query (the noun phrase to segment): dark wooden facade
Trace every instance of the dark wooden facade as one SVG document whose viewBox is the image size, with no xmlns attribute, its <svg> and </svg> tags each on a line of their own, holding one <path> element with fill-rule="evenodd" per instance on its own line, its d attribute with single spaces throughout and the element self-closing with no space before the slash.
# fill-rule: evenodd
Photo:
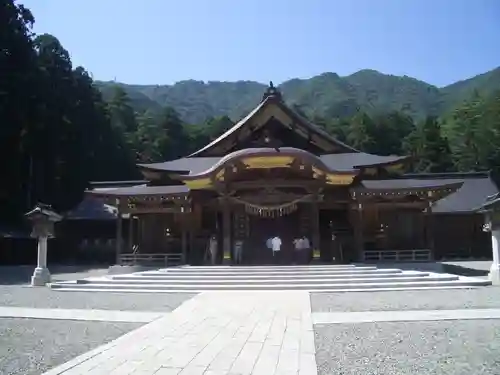
<svg viewBox="0 0 500 375">
<path fill-rule="evenodd" d="M 243 241 L 243 263 L 259 264 L 272 262 L 270 252 L 265 245 L 267 238 L 278 235 L 283 239 L 282 263 L 293 263 L 292 239 L 304 235 L 309 238 L 317 256 L 326 262 L 346 262 L 388 260 L 426 260 L 434 258 L 436 244 L 432 205 L 463 187 L 460 179 L 447 180 L 420 179 L 416 176 L 403 176 L 409 159 L 405 157 L 372 155 L 360 152 L 338 141 L 288 108 L 275 88 L 270 86 L 258 107 L 219 138 L 190 156 L 173 161 L 139 166 L 148 182 L 138 186 L 88 191 L 89 195 L 117 207 L 119 213 L 115 245 L 118 264 L 126 254 L 174 254 L 182 263 L 203 264 L 208 237 L 217 235 L 220 252 L 219 262 L 232 260 L 235 241 Z M 124 235 L 122 216 L 130 217 L 128 234 Z"/>
</svg>

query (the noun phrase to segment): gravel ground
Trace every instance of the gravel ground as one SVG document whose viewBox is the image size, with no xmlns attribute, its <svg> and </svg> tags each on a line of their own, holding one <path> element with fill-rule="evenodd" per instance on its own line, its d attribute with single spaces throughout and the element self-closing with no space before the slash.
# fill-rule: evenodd
<svg viewBox="0 0 500 375">
<path fill-rule="evenodd" d="M 0 319 L 0 375 L 34 375 L 41 374 L 51 368 L 67 361 L 96 347 L 111 341 L 133 329 L 138 328 L 142 324 L 130 323 L 116 323 L 61 321 L 27 319 Z"/>
<path fill-rule="evenodd" d="M 500 321 L 487 320 L 473 321 L 412 322 L 406 323 L 371 323 L 365 324 L 315 325 L 316 357 L 320 375 L 360 375 L 471 375 L 500 375 Z"/>
<path fill-rule="evenodd" d="M 28 285 L 34 268 L 30 266 L 17 266 L 15 267 L 0 267 L 0 306 L 43 308 L 88 309 L 120 310 L 153 311 L 170 312 L 195 295 L 187 293 L 169 293 L 154 294 L 132 293 L 111 293 L 105 292 L 101 293 L 87 292 L 60 292 L 51 290 L 47 288 L 33 288 Z M 94 276 L 99 276 L 107 274 L 107 268 L 99 268 L 71 266 L 55 266 L 50 268 L 53 281 L 72 280 Z"/>
<path fill-rule="evenodd" d="M 108 274 L 108 267 L 76 266 L 53 265 L 55 266 L 48 266 L 52 276 L 52 281 L 62 281 L 79 279 L 94 276 L 100 276 Z M 34 266 L 0 266 L 0 285 L 29 285 L 34 270 Z"/>
<path fill-rule="evenodd" d="M 187 293 L 162 293 L 158 294 L 150 293 L 119 293 L 97 292 L 60 292 L 52 290 L 48 288 L 35 288 L 23 286 L 0 286 L 0 306 L 43 308 L 88 309 L 149 311 L 170 312 L 195 295 Z"/>
<path fill-rule="evenodd" d="M 429 310 L 480 308 L 500 308 L 500 298 L 498 298 L 500 292 L 500 288 L 491 286 L 474 289 L 425 290 L 415 291 L 360 292 L 346 293 L 311 293 L 312 312 L 317 312 L 340 311 L 340 312 L 355 311 L 411 310 Z"/>
</svg>

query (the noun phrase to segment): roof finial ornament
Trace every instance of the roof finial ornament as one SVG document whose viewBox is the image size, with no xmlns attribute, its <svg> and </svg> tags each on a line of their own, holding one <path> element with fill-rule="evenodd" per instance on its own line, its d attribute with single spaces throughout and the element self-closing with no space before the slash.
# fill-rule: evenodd
<svg viewBox="0 0 500 375">
<path fill-rule="evenodd" d="M 282 100 L 282 97 L 280 92 L 274 85 L 272 81 L 270 81 L 267 89 L 263 96 L 262 101 L 266 100 L 269 97 L 274 98 L 280 101 Z"/>
</svg>

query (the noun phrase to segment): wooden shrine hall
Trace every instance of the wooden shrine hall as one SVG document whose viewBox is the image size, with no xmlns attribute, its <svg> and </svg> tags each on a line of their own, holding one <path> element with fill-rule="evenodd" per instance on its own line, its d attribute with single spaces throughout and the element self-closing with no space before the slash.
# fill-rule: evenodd
<svg viewBox="0 0 500 375">
<path fill-rule="evenodd" d="M 433 259 L 434 240 L 430 230 L 434 216 L 430 211 L 434 203 L 461 189 L 461 179 L 433 179 L 404 175 L 411 159 L 404 156 L 382 156 L 364 153 L 341 142 L 299 115 L 286 105 L 279 91 L 271 83 L 257 107 L 225 133 L 201 149 L 186 157 L 161 163 L 139 165 L 146 182 L 134 186 L 89 190 L 87 194 L 117 208 L 118 216 L 116 247 L 118 263 L 149 258 L 176 257 L 183 263 L 200 264 L 204 262 L 209 237 L 216 236 L 219 252 L 218 262 L 230 262 L 234 255 L 234 247 L 237 242 L 243 245 L 243 264 L 265 264 L 273 261 L 265 240 L 278 235 L 282 241 L 283 263 L 293 262 L 293 240 L 300 236 L 307 236 L 313 247 L 315 255 L 325 262 L 369 261 L 372 254 L 378 254 L 377 260 L 391 260 L 409 261 Z M 128 218 L 128 228 L 122 224 L 123 217 Z"/>
</svg>

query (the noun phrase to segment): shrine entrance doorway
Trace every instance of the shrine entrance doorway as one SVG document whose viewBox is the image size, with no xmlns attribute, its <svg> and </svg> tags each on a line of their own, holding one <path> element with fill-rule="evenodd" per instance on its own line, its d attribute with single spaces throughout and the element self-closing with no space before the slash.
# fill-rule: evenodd
<svg viewBox="0 0 500 375">
<path fill-rule="evenodd" d="M 292 264 L 295 260 L 295 254 L 293 240 L 299 236 L 299 213 L 296 211 L 287 215 L 272 217 L 265 217 L 254 215 L 250 215 L 249 220 L 248 262 L 251 264 Z M 267 248 L 267 241 L 276 236 L 280 237 L 282 244 L 279 252 L 274 253 L 271 248 Z"/>
</svg>

